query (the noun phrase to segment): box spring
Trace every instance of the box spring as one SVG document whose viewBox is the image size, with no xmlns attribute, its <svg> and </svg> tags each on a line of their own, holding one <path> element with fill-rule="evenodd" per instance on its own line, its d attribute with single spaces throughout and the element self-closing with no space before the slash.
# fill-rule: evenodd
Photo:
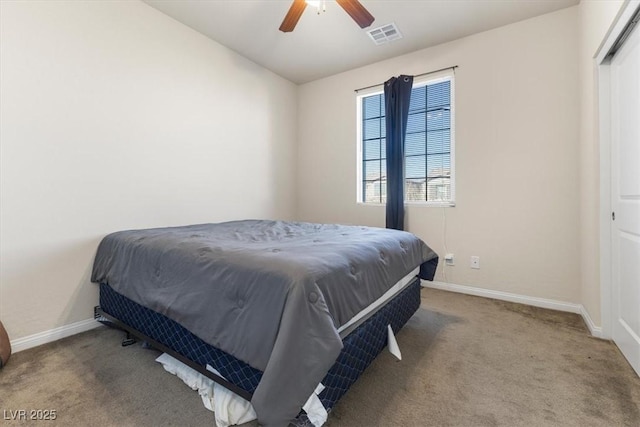
<svg viewBox="0 0 640 427">
<path fill-rule="evenodd" d="M 246 392 L 243 397 L 253 394 L 263 373 L 229 354 L 206 343 L 176 322 L 121 295 L 105 284 L 100 283 L 100 311 L 116 319 L 145 336 L 149 337 L 190 360 L 204 369 L 208 363 L 219 371 L 228 381 Z M 413 282 L 343 339 L 343 348 L 335 363 L 321 382 L 326 387 L 319 397 L 328 412 L 383 349 L 387 344 L 387 325 L 391 325 L 395 334 L 399 331 L 420 306 L 420 280 L 416 277 Z"/>
</svg>

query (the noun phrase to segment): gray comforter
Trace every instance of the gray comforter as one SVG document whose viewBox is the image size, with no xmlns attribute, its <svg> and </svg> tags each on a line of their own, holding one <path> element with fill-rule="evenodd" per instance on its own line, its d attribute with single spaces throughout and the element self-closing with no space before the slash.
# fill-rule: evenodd
<svg viewBox="0 0 640 427">
<path fill-rule="evenodd" d="M 336 329 L 385 293 L 388 288 L 415 268 L 437 260 L 437 255 L 423 242 L 412 234 L 401 231 L 367 227 L 249 220 L 214 224 L 118 232 L 106 236 L 99 246 L 92 273 L 92 281 L 106 283 L 119 293 L 178 322 L 203 340 L 264 372 L 252 399 L 260 423 L 266 426 L 283 426 L 297 415 L 301 407 L 332 366 L 342 347 L 342 342 Z"/>
</svg>

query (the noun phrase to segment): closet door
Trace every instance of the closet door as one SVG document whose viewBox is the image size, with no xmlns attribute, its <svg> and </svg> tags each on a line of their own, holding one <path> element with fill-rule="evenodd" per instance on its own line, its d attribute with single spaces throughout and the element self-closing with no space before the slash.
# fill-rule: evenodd
<svg viewBox="0 0 640 427">
<path fill-rule="evenodd" d="M 613 339 L 632 366 L 640 374 L 640 28 L 636 28 L 611 61 L 611 154 L 612 258 L 612 289 Z"/>
</svg>

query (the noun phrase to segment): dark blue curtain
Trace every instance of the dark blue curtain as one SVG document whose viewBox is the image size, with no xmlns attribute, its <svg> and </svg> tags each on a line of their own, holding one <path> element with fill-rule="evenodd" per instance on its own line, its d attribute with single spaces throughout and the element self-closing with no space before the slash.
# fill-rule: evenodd
<svg viewBox="0 0 640 427">
<path fill-rule="evenodd" d="M 386 137 L 387 194 L 386 213 L 386 228 L 404 230 L 404 219 L 405 215 L 404 204 L 404 153 L 405 137 L 413 80 L 412 76 L 401 75 L 397 78 L 393 77 L 384 84 L 385 105 Z"/>
</svg>

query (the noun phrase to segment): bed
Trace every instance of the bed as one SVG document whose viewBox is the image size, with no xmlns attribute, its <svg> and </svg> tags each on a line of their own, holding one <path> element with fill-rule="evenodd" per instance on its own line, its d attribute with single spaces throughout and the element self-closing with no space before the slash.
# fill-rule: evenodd
<svg viewBox="0 0 640 427">
<path fill-rule="evenodd" d="M 97 313 L 173 355 L 251 402 L 262 426 L 284 426 L 300 415 L 302 406 L 321 382 L 325 388 L 319 397 L 328 411 L 385 346 L 388 324 L 396 333 L 420 306 L 420 278 L 432 281 L 439 258 L 426 244 L 411 233 L 370 227 L 259 220 L 247 220 L 212 224 L 118 232 L 106 236 L 99 245 L 92 273 L 92 281 L 100 284 L 100 304 Z M 224 380 L 205 370 L 209 364 L 224 376 Z"/>
</svg>

